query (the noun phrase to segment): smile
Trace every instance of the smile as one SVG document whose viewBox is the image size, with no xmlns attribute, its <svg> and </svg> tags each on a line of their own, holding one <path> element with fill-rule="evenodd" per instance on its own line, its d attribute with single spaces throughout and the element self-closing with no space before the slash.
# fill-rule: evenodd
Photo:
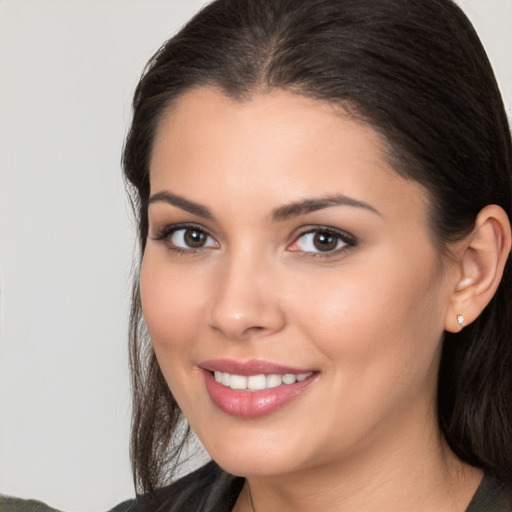
<svg viewBox="0 0 512 512">
<path fill-rule="evenodd" d="M 223 412 L 233 416 L 248 418 L 255 418 L 267 415 L 283 407 L 302 396 L 306 391 L 319 377 L 319 372 L 312 369 L 300 369 L 262 361 L 252 361 L 242 362 L 230 360 L 204 361 L 200 366 L 204 379 L 207 394 L 214 405 Z"/>
<path fill-rule="evenodd" d="M 284 385 L 291 385 L 297 382 L 302 382 L 313 374 L 313 372 L 309 372 L 297 374 L 290 373 L 282 374 L 268 374 L 270 375 L 261 374 L 248 376 L 240 375 L 219 371 L 214 371 L 214 379 L 219 383 L 234 390 L 259 391 L 278 387 Z"/>
</svg>

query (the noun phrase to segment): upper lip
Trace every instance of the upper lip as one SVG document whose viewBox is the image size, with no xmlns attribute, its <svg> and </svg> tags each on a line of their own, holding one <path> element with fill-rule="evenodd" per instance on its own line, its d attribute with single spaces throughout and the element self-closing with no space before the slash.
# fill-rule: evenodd
<svg viewBox="0 0 512 512">
<path fill-rule="evenodd" d="M 263 360 L 258 360 L 240 361 L 227 359 L 206 360 L 198 365 L 207 371 L 218 371 L 236 375 L 247 376 L 262 374 L 268 375 L 271 374 L 302 374 L 315 371 L 311 369 L 296 368 L 270 362 Z"/>
</svg>

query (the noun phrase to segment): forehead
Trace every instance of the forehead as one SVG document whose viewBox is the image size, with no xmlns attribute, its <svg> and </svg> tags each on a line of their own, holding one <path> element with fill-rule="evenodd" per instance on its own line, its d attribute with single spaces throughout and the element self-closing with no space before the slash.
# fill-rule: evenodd
<svg viewBox="0 0 512 512">
<path fill-rule="evenodd" d="M 230 144 L 243 144 L 243 153 L 248 154 L 252 151 L 258 152 L 258 160 L 266 156 L 258 151 L 259 147 L 274 151 L 274 158 L 285 147 L 291 152 L 328 151 L 329 139 L 323 139 L 325 135 L 338 136 L 336 144 L 352 148 L 369 157 L 377 157 L 381 166 L 386 163 L 385 142 L 372 128 L 351 118 L 347 111 L 338 105 L 277 89 L 264 93 L 257 93 L 244 100 L 231 98 L 215 87 L 199 87 L 187 92 L 174 101 L 159 124 L 154 143 L 153 158 L 165 145 L 165 141 L 171 138 L 180 144 L 172 149 L 175 156 L 184 156 L 187 150 L 203 148 L 220 152 Z"/>
<path fill-rule="evenodd" d="M 156 134 L 150 168 L 151 193 L 170 188 L 173 192 L 191 195 L 199 202 L 213 201 L 213 190 L 244 207 L 244 202 L 239 198 L 259 194 L 261 203 L 278 203 L 310 196 L 330 195 L 334 192 L 341 193 L 366 201 L 372 200 L 383 206 L 425 201 L 426 193 L 419 184 L 401 178 L 389 165 L 386 156 L 384 140 L 374 129 L 351 118 L 336 105 L 279 90 L 255 95 L 243 101 L 232 99 L 214 87 L 203 87 L 187 92 L 174 103 L 160 123 Z"/>
</svg>

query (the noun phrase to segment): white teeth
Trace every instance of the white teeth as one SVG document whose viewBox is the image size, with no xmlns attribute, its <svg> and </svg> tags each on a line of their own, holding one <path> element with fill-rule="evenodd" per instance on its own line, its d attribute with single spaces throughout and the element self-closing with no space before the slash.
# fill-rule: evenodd
<svg viewBox="0 0 512 512">
<path fill-rule="evenodd" d="M 282 380 L 284 384 L 288 384 L 288 385 L 292 384 L 296 382 L 296 376 L 293 374 L 285 374 L 284 376 L 283 374 Z"/>
<path fill-rule="evenodd" d="M 313 374 L 313 372 L 309 372 L 296 375 L 294 374 L 286 374 L 282 375 L 278 374 L 263 375 L 265 374 L 253 375 L 248 377 L 234 374 L 230 374 L 225 372 L 215 371 L 214 376 L 215 380 L 225 386 L 235 390 L 244 390 L 257 391 L 277 387 L 281 385 L 290 385 L 296 382 L 301 382 Z"/>
<path fill-rule="evenodd" d="M 247 385 L 248 389 L 255 391 L 256 390 L 262 390 L 266 388 L 267 386 L 266 379 L 265 375 L 260 374 L 262 375 L 259 375 L 249 376 L 247 380 Z"/>
<path fill-rule="evenodd" d="M 242 390 L 247 388 L 247 380 L 248 380 L 246 376 L 234 375 L 230 375 L 230 388 L 237 390 Z"/>
<path fill-rule="evenodd" d="M 267 388 L 271 388 L 279 386 L 282 384 L 282 375 L 272 374 L 266 377 L 266 386 Z"/>
</svg>

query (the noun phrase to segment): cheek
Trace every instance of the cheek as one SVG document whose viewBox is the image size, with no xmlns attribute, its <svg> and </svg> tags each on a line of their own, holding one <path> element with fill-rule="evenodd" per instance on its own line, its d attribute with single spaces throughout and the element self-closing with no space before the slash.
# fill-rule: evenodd
<svg viewBox="0 0 512 512">
<path fill-rule="evenodd" d="M 391 257 L 382 256 L 371 264 L 364 262 L 325 276 L 315 282 L 314 287 L 309 284 L 307 304 L 296 301 L 297 312 L 294 316 L 301 324 L 302 330 L 309 333 L 310 337 L 334 365 L 341 364 L 357 369 L 380 374 L 401 370 L 407 372 L 411 366 L 428 368 L 438 350 L 443 331 L 444 311 L 444 302 L 435 258 L 409 258 L 401 261 L 393 253 Z M 296 289 L 290 296 L 304 297 Z"/>
<path fill-rule="evenodd" d="M 185 415 L 192 418 L 194 411 L 189 408 L 197 401 L 193 385 L 202 379 L 193 361 L 193 356 L 199 337 L 200 320 L 204 318 L 204 303 L 205 299 L 204 288 L 200 286 L 201 280 L 169 264 L 165 257 L 157 251 L 146 250 L 141 268 L 140 281 L 141 302 L 144 316 L 159 365 L 170 389 Z"/>
<path fill-rule="evenodd" d="M 140 285 L 141 302 L 145 320 L 157 354 L 163 350 L 171 350 L 176 349 L 193 339 L 198 325 L 198 320 L 203 314 L 203 306 L 204 296 L 199 285 L 200 281 L 189 275 L 185 277 L 178 269 L 174 269 L 166 262 L 164 257 L 146 249 L 141 269 Z"/>
<path fill-rule="evenodd" d="M 399 417 L 407 418 L 407 414 L 418 404 L 430 403 L 434 398 L 436 386 L 440 344 L 442 336 L 442 303 L 438 284 L 426 277 L 421 280 L 418 265 L 392 266 L 358 273 L 353 266 L 350 273 L 329 276 L 325 281 L 319 279 L 310 289 L 307 305 L 297 300 L 295 317 L 300 324 L 300 329 L 322 354 L 325 388 L 330 390 L 327 400 L 318 403 L 317 414 L 325 417 L 324 426 L 314 428 L 325 429 L 326 437 L 336 425 L 344 434 L 337 441 L 343 450 L 347 439 L 365 439 L 366 435 L 387 425 Z M 422 271 L 431 277 L 436 274 L 424 272 L 435 267 L 422 266 Z M 340 407 L 331 407 L 334 402 Z"/>
</svg>

